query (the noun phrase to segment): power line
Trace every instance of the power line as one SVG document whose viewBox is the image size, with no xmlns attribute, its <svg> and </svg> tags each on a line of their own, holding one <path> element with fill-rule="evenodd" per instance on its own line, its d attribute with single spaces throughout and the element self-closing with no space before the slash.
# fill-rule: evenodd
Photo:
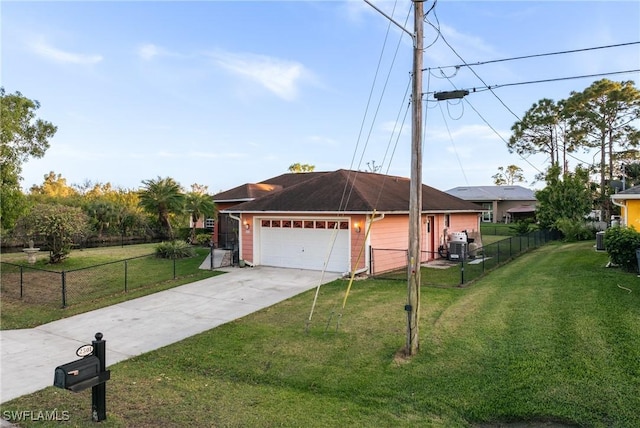
<svg viewBox="0 0 640 428">
<path fill-rule="evenodd" d="M 636 73 L 640 72 L 640 69 L 635 69 L 631 70 L 619 71 L 614 72 L 600 73 L 585 75 L 563 77 L 528 81 L 503 84 L 489 85 L 481 87 L 477 87 L 466 89 L 470 92 L 483 92 L 483 91 L 512 86 L 553 82 L 558 81 L 572 80 L 576 79 L 589 78 L 613 75 L 622 74 Z M 429 95 L 436 93 L 435 91 L 424 94 Z"/>
<path fill-rule="evenodd" d="M 436 27 L 428 21 L 431 26 L 439 33 L 441 37 L 444 42 L 452 51 L 471 71 L 492 93 L 497 100 L 502 104 L 504 108 L 512 114 L 517 120 L 521 120 L 519 116 L 498 96 L 476 72 L 461 56 L 451 45 L 444 36 L 441 32 L 440 27 L 439 20 L 436 13 L 434 8 L 433 14 L 438 26 Z"/>
<path fill-rule="evenodd" d="M 425 71 L 434 69 L 455 68 L 457 69 L 463 66 L 471 67 L 469 65 L 482 65 L 501 62 L 541 57 L 589 51 L 634 45 L 636 44 L 640 44 L 640 41 L 631 42 L 587 48 L 586 48 L 553 52 L 547 53 L 527 55 L 507 58 L 484 61 L 471 64 L 466 63 L 459 65 L 452 65 L 422 69 Z"/>
</svg>

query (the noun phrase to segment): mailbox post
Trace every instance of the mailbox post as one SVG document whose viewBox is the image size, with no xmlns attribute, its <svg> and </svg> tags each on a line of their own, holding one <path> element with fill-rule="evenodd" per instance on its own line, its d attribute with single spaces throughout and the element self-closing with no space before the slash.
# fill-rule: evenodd
<svg viewBox="0 0 640 428">
<path fill-rule="evenodd" d="M 93 421 L 98 422 L 106 419 L 106 382 L 102 382 L 92 387 L 92 417 Z M 99 332 L 95 334 L 95 339 L 92 343 L 94 350 L 94 355 L 99 359 L 99 367 L 100 373 L 106 372 L 106 342 L 102 340 L 103 334 Z"/>
<path fill-rule="evenodd" d="M 110 371 L 106 370 L 106 348 L 102 333 L 99 332 L 94 335 L 96 340 L 92 341 L 92 345 L 84 345 L 77 349 L 76 355 L 82 358 L 57 367 L 54 373 L 54 386 L 76 392 L 92 387 L 92 420 L 98 422 L 106 419 L 106 383 L 110 378 Z"/>
</svg>

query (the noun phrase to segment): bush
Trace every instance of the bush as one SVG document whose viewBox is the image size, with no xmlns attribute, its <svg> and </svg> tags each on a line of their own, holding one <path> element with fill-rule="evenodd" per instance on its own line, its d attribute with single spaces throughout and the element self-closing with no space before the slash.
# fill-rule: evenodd
<svg viewBox="0 0 640 428">
<path fill-rule="evenodd" d="M 573 220 L 565 218 L 556 220 L 555 226 L 564 236 L 564 240 L 568 242 L 574 242 L 594 239 L 595 235 L 595 232 L 593 228 L 588 226 L 583 220 Z"/>
<path fill-rule="evenodd" d="M 632 272 L 637 271 L 637 266 L 636 249 L 640 248 L 640 234 L 632 228 L 626 227 L 611 227 L 605 232 L 604 239 L 605 248 L 610 258 L 611 262 L 621 267 L 627 271 Z"/>
<path fill-rule="evenodd" d="M 195 238 L 195 242 L 192 243 L 196 245 L 207 246 L 211 243 L 211 239 L 212 237 L 210 233 L 203 233 L 201 234 L 197 234 Z"/>
<path fill-rule="evenodd" d="M 516 236 L 517 235 L 525 235 L 534 230 L 535 229 L 534 220 L 532 219 L 523 219 L 525 220 L 518 221 L 514 223 L 510 226 L 510 230 L 514 232 Z"/>
<path fill-rule="evenodd" d="M 187 243 L 179 240 L 173 240 L 175 241 L 163 242 L 157 245 L 155 251 L 156 257 L 162 258 L 173 259 L 178 259 L 191 257 L 195 255 L 195 251 L 193 247 Z"/>
</svg>

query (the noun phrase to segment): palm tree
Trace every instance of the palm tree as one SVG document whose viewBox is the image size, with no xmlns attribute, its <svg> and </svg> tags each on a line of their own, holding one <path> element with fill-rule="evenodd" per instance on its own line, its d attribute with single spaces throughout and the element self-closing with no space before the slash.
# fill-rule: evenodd
<svg viewBox="0 0 640 428">
<path fill-rule="evenodd" d="M 169 177 L 164 178 L 158 177 L 157 179 L 145 180 L 141 181 L 145 188 L 139 191 L 139 204 L 143 209 L 149 213 L 158 215 L 158 219 L 161 229 L 169 237 L 173 240 L 173 232 L 170 221 L 170 214 L 183 213 L 185 198 L 180 185 L 173 179 Z"/>
<path fill-rule="evenodd" d="M 197 223 L 200 218 L 213 217 L 215 213 L 215 205 L 211 197 L 205 193 L 194 191 L 186 194 L 186 204 L 185 208 L 190 214 L 192 222 L 191 238 L 191 242 L 195 242 L 196 228 Z"/>
</svg>

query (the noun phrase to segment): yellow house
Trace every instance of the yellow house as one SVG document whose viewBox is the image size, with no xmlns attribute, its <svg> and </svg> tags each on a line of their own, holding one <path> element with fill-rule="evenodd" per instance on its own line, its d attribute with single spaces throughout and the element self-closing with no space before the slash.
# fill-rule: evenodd
<svg viewBox="0 0 640 428">
<path fill-rule="evenodd" d="M 614 204 L 621 207 L 621 225 L 626 226 L 633 227 L 635 230 L 640 232 L 640 185 L 623 191 L 611 196 L 611 199 Z"/>
</svg>

